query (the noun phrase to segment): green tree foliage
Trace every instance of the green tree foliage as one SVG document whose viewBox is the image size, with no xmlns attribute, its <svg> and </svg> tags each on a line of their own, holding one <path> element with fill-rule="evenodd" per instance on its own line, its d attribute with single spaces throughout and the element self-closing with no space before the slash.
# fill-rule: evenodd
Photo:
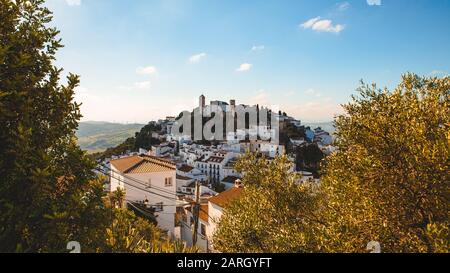
<svg viewBox="0 0 450 273">
<path fill-rule="evenodd" d="M 150 245 L 156 242 L 163 240 L 163 232 L 153 225 L 144 219 L 135 216 L 135 214 L 129 210 L 126 209 L 120 208 L 113 208 L 113 220 L 110 227 L 106 228 L 107 238 L 107 248 L 105 252 L 122 253 L 134 253 L 145 252 Z"/>
<path fill-rule="evenodd" d="M 305 130 L 305 126 L 297 127 L 292 124 L 288 122 L 283 122 L 283 126 L 281 126 L 280 133 L 280 143 L 286 146 L 286 149 L 287 153 L 295 152 L 291 146 L 290 141 L 291 137 L 293 139 L 305 138 L 306 137 Z"/>
<path fill-rule="evenodd" d="M 239 170 L 244 173 L 243 181 L 245 186 L 242 196 L 226 208 L 214 238 L 214 245 L 218 250 L 226 252 L 366 252 L 368 242 L 379 241 L 382 252 L 448 252 L 450 248 L 449 219 L 449 185 L 450 181 L 449 158 L 450 123 L 449 102 L 450 78 L 423 78 L 407 73 L 394 91 L 380 90 L 374 85 L 362 85 L 359 89 L 359 96 L 353 97 L 353 101 L 343 107 L 347 113 L 336 118 L 337 152 L 326 159 L 321 184 L 316 188 L 307 184 L 299 186 L 288 169 L 287 159 L 279 158 L 270 163 L 264 160 L 259 161 L 253 156 L 247 156 L 241 159 L 237 165 Z"/>
<path fill-rule="evenodd" d="M 132 211 L 121 208 L 112 208 L 113 220 L 110 226 L 106 229 L 107 239 L 107 245 L 101 252 L 124 253 L 193 253 L 198 252 L 198 249 L 194 247 L 187 247 L 183 242 L 175 240 L 174 241 L 167 237 L 166 233 L 148 221 L 135 215 Z"/>
<path fill-rule="evenodd" d="M 0 252 L 22 251 L 27 252 L 66 251 L 67 242 L 73 240 L 79 241 L 86 250 L 95 251 L 97 240 L 102 238 L 103 230 L 104 205 L 102 198 L 103 187 L 91 171 L 93 164 L 77 146 L 74 136 L 80 117 L 79 105 L 73 102 L 74 88 L 80 83 L 77 75 L 69 74 L 66 85 L 60 85 L 60 76 L 61 70 L 53 65 L 56 52 L 62 46 L 57 36 L 59 31 L 47 26 L 52 17 L 50 11 L 43 6 L 44 0 L 16 1 L 0 0 L 0 128 L 0 217 Z"/>
<path fill-rule="evenodd" d="M 450 172 L 449 167 L 450 113 L 449 106 L 450 77 L 439 78 L 421 78 L 412 74 L 406 74 L 397 88 L 391 92 L 387 90 L 380 90 L 374 85 L 362 85 L 359 89 L 360 95 L 344 107 L 346 114 L 336 118 L 338 152 L 328 158 L 322 185 L 327 198 L 323 210 L 323 217 L 328 225 L 320 228 L 324 235 L 323 251 L 363 252 L 368 241 L 374 240 L 380 242 L 384 252 L 438 252 L 450 250 L 449 227 L 449 194 Z"/>
<path fill-rule="evenodd" d="M 154 145 L 160 144 L 160 143 L 159 139 L 151 137 L 153 133 L 156 133 L 161 131 L 161 126 L 153 122 L 150 122 L 150 123 L 143 127 L 139 133 L 137 133 L 136 132 L 134 149 L 137 150 L 140 148 L 147 149 L 147 150 L 151 148 L 153 144 Z"/>
<path fill-rule="evenodd" d="M 304 252 L 311 251 L 312 234 L 307 227 L 318 220 L 314 215 L 314 209 L 317 205 L 319 194 L 313 194 L 314 186 L 310 184 L 301 184 L 297 183 L 299 177 L 289 171 L 292 165 L 286 156 L 276 158 L 271 162 L 254 154 L 247 154 L 237 162 L 236 169 L 244 174 L 242 180 L 245 187 L 241 196 L 226 207 L 213 239 L 214 248 L 222 252 Z"/>
<path fill-rule="evenodd" d="M 317 144 L 313 143 L 315 144 L 309 144 L 298 147 L 297 147 L 295 152 L 296 154 L 296 164 L 298 169 L 301 170 L 308 170 L 317 173 L 318 170 L 321 162 L 325 157 L 324 153 L 321 151 Z"/>
<path fill-rule="evenodd" d="M 125 190 L 121 188 L 118 188 L 118 189 L 110 194 L 110 201 L 112 206 L 122 208 L 125 200 L 126 194 Z"/>
<path fill-rule="evenodd" d="M 62 70 L 52 65 L 57 51 L 61 46 L 57 30 L 48 26 L 52 18 L 51 12 L 44 6 L 44 0 L 0 0 L 0 129 L 0 202 L 0 252 L 67 252 L 66 246 L 69 241 L 77 241 L 81 244 L 82 252 L 173 252 L 196 251 L 196 248 L 187 248 L 179 242 L 170 240 L 155 226 L 121 207 L 126 194 L 121 191 L 115 193 L 109 205 L 105 197 L 102 178 L 96 176 L 92 170 L 96 165 L 76 144 L 75 132 L 80 118 L 79 104 L 73 102 L 74 90 L 79 85 L 79 77 L 72 74 L 68 76 L 66 85 L 60 85 L 60 74 Z M 134 145 L 134 138 L 130 142 Z"/>
<path fill-rule="evenodd" d="M 218 193 L 221 193 L 225 191 L 226 189 L 224 184 L 220 183 L 216 183 L 214 186 L 214 189 L 213 190 Z"/>
</svg>

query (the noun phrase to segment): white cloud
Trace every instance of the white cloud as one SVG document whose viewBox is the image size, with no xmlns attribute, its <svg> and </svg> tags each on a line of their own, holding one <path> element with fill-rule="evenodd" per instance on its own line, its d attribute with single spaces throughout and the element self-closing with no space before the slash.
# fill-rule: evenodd
<svg viewBox="0 0 450 273">
<path fill-rule="evenodd" d="M 81 0 L 66 0 L 66 3 L 70 6 L 80 6 L 82 2 Z"/>
<path fill-rule="evenodd" d="M 320 17 L 317 17 L 313 18 L 307 21 L 300 25 L 300 27 L 307 29 L 308 28 L 312 28 L 316 22 L 318 22 L 320 19 Z"/>
<path fill-rule="evenodd" d="M 344 11 L 350 8 L 350 6 L 351 6 L 349 2 L 341 2 L 343 3 L 338 3 L 338 10 L 340 11 Z"/>
<path fill-rule="evenodd" d="M 450 74 L 445 71 L 438 70 L 434 70 L 429 74 L 432 76 L 440 77 L 442 76 L 444 77 L 449 75 Z"/>
<path fill-rule="evenodd" d="M 239 68 L 236 69 L 237 72 L 244 72 L 249 71 L 252 67 L 253 65 L 248 63 L 245 63 L 241 64 Z"/>
<path fill-rule="evenodd" d="M 312 88 L 311 88 L 307 90 L 306 89 L 305 94 L 309 96 L 320 97 L 322 96 L 322 94 L 316 90 Z"/>
<path fill-rule="evenodd" d="M 380 6 L 382 4 L 381 1 L 382 0 L 367 0 L 367 4 L 371 6 Z"/>
<path fill-rule="evenodd" d="M 136 73 L 140 75 L 152 75 L 156 73 L 157 71 L 157 69 L 153 66 L 149 66 L 145 67 L 140 67 L 136 69 Z"/>
<path fill-rule="evenodd" d="M 263 45 L 256 45 L 252 47 L 251 50 L 252 51 L 261 51 L 265 49 L 265 46 Z"/>
<path fill-rule="evenodd" d="M 134 87 L 137 89 L 147 89 L 151 87 L 151 82 L 149 81 L 141 81 L 143 82 L 138 82 L 134 83 Z"/>
<path fill-rule="evenodd" d="M 208 55 L 205 53 L 200 53 L 195 55 L 194 55 L 189 58 L 189 62 L 193 64 L 198 63 Z"/>
<path fill-rule="evenodd" d="M 305 29 L 311 29 L 318 32 L 324 32 L 339 33 L 343 30 L 344 30 L 345 26 L 340 24 L 333 25 L 333 21 L 325 19 L 321 19 L 321 17 L 315 17 L 301 24 L 300 27 L 304 28 Z"/>
</svg>

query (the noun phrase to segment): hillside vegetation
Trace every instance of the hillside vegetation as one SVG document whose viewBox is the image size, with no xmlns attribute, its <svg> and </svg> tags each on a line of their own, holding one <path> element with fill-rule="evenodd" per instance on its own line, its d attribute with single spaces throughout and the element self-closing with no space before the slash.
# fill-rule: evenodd
<svg viewBox="0 0 450 273">
<path fill-rule="evenodd" d="M 114 147 L 124 142 L 128 138 L 135 136 L 135 133 L 140 131 L 144 124 L 126 124 L 103 122 L 80 122 L 76 135 L 78 139 L 78 143 L 81 149 L 86 150 L 90 152 L 98 152 L 103 151 L 109 148 Z"/>
</svg>

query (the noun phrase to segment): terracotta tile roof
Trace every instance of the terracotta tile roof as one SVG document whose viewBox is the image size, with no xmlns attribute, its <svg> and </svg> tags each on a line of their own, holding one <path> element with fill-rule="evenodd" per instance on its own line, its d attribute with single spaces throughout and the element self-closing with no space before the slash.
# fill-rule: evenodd
<svg viewBox="0 0 450 273">
<path fill-rule="evenodd" d="M 223 182 L 231 183 L 235 183 L 236 180 L 240 178 L 239 177 L 233 176 L 229 176 L 225 177 L 222 181 Z"/>
<path fill-rule="evenodd" d="M 183 180 L 187 180 L 185 181 L 192 180 L 194 179 L 192 178 L 180 175 L 177 174 L 176 177 L 176 179 Z"/>
<path fill-rule="evenodd" d="M 216 163 L 221 163 L 224 159 L 225 158 L 214 156 L 212 156 L 206 161 Z"/>
<path fill-rule="evenodd" d="M 199 216 L 200 220 L 201 220 L 207 223 L 209 222 L 209 218 L 208 214 L 209 214 L 208 204 L 202 204 L 200 208 Z"/>
<path fill-rule="evenodd" d="M 191 188 L 195 188 L 196 182 L 194 181 L 192 182 L 188 185 L 185 187 Z"/>
<path fill-rule="evenodd" d="M 233 187 L 223 192 L 214 197 L 210 198 L 208 201 L 219 206 L 223 208 L 225 205 L 237 198 L 241 195 L 244 189 L 245 188 L 241 188 Z"/>
<path fill-rule="evenodd" d="M 142 161 L 142 158 L 138 156 L 130 156 L 132 157 L 128 157 L 119 159 L 111 160 L 110 162 L 118 171 L 123 172 L 131 168 Z"/>
<path fill-rule="evenodd" d="M 186 165 L 181 166 L 178 170 L 182 171 L 183 172 L 189 172 L 194 169 L 194 168 L 190 166 L 185 164 Z"/>
<path fill-rule="evenodd" d="M 209 222 L 209 218 L 208 214 L 209 214 L 208 204 L 201 204 L 200 206 L 199 219 L 203 221 L 204 222 L 208 223 Z M 192 208 L 190 207 L 188 207 L 185 209 L 192 213 Z"/>
<path fill-rule="evenodd" d="M 195 162 L 204 162 L 205 157 L 203 154 L 201 157 L 195 160 Z"/>
<path fill-rule="evenodd" d="M 169 161 L 158 158 L 152 156 L 142 155 L 137 156 L 132 156 L 115 160 L 111 160 L 111 164 L 119 171 L 123 173 L 146 173 L 157 172 L 172 171 L 176 170 L 176 165 Z"/>
</svg>

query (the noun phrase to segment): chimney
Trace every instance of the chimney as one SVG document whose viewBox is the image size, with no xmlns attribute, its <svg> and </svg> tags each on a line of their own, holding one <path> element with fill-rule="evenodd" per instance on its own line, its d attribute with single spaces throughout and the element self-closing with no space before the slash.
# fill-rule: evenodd
<svg viewBox="0 0 450 273">
<path fill-rule="evenodd" d="M 236 179 L 235 182 L 235 188 L 243 188 L 242 181 L 240 179 Z"/>
<path fill-rule="evenodd" d="M 231 106 L 235 106 L 236 105 L 236 101 L 233 99 L 234 100 L 230 100 L 230 104 Z"/>
</svg>

